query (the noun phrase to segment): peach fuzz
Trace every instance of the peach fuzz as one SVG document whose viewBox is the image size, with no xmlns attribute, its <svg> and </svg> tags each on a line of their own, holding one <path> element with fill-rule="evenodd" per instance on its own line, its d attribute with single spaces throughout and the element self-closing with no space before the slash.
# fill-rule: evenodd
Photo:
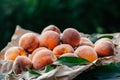
<svg viewBox="0 0 120 80">
<path fill-rule="evenodd" d="M 32 53 L 30 56 L 31 60 L 33 57 L 38 51 L 46 49 L 49 50 L 45 47 L 38 47 L 40 48 L 36 48 Z"/>
<path fill-rule="evenodd" d="M 96 51 L 99 57 L 111 56 L 114 55 L 114 47 L 113 43 L 112 43 L 108 41 L 100 41 L 96 43 L 95 42 L 95 47 L 94 48 Z"/>
<path fill-rule="evenodd" d="M 25 68 L 29 65 L 32 69 L 32 65 L 33 65 L 31 60 L 27 57 L 22 56 L 18 56 L 15 60 L 13 64 L 12 69 L 15 74 L 19 74 L 23 71 L 27 71 L 27 68 Z"/>
<path fill-rule="evenodd" d="M 39 47 L 39 41 L 36 34 L 34 33 L 26 33 L 22 35 L 19 40 L 19 46 L 23 48 L 25 50 L 30 53 L 35 50 L 35 49 Z"/>
<path fill-rule="evenodd" d="M 27 55 L 23 48 L 15 46 L 13 47 L 11 47 L 6 50 L 4 57 L 5 60 L 15 60 L 17 56 L 26 56 L 27 58 Z"/>
<path fill-rule="evenodd" d="M 60 44 L 60 35 L 57 33 L 53 31 L 47 31 L 43 33 L 42 33 L 39 38 L 41 48 L 42 47 L 46 47 L 51 50 L 55 47 Z"/>
<path fill-rule="evenodd" d="M 85 37 L 81 37 L 79 45 L 82 46 L 83 45 L 87 45 L 93 47 L 94 47 L 94 45 L 89 39 Z"/>
<path fill-rule="evenodd" d="M 113 44 L 113 41 L 111 39 L 107 38 L 102 38 L 98 40 L 94 43 L 96 44 L 102 41 L 107 41 Z"/>
<path fill-rule="evenodd" d="M 47 65 L 52 63 L 57 59 L 53 54 L 51 50 L 47 50 L 46 49 L 39 51 L 34 55 L 32 59 L 33 67 L 35 70 L 38 70 L 46 66 Z"/>
<path fill-rule="evenodd" d="M 59 28 L 54 25 L 51 25 L 47 26 L 47 27 L 43 29 L 42 33 L 46 32 L 47 31 L 54 31 L 60 34 L 61 32 Z"/>
<path fill-rule="evenodd" d="M 97 59 L 98 59 L 98 57 L 96 51 L 94 50 L 95 49 L 89 46 L 83 45 L 85 46 L 80 46 L 76 49 L 74 53 L 79 57 L 82 58 L 84 58 L 89 61 L 92 62 Z"/>
<path fill-rule="evenodd" d="M 53 50 L 53 54 L 57 56 L 58 57 L 62 55 L 63 54 L 69 53 L 73 53 L 74 51 L 74 50 L 71 45 L 67 44 L 63 44 L 56 46 Z"/>
<path fill-rule="evenodd" d="M 81 38 L 79 33 L 76 29 L 72 28 L 68 28 L 64 30 L 62 36 L 62 42 L 65 44 L 69 44 L 73 47 L 75 47 L 79 45 L 80 39 Z"/>
</svg>

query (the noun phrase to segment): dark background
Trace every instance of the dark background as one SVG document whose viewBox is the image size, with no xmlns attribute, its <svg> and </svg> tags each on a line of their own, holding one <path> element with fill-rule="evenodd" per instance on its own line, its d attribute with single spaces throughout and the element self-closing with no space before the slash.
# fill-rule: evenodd
<svg viewBox="0 0 120 80">
<path fill-rule="evenodd" d="M 120 9 L 119 11 L 120 5 L 120 0 L 0 0 L 0 50 L 5 47 L 9 40 L 10 42 L 11 37 L 14 32 L 16 25 L 19 25 L 24 28 L 27 29 L 40 33 L 43 28 L 51 24 L 53 24 L 60 28 L 61 31 L 68 27 L 73 27 L 80 31 L 80 32 L 92 34 L 90 33 L 108 33 L 119 32 L 120 30 L 119 26 L 120 16 Z"/>
</svg>

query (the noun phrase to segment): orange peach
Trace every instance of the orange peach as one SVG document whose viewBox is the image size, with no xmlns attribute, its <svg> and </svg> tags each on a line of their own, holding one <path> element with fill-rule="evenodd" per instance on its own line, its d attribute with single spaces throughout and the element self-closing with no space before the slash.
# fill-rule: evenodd
<svg viewBox="0 0 120 80">
<path fill-rule="evenodd" d="M 13 64 L 13 65 L 12 69 L 15 74 L 19 74 L 23 71 L 27 71 L 27 68 L 25 68 L 29 65 L 32 69 L 32 65 L 33 65 L 31 60 L 27 57 L 22 56 L 18 56 L 15 60 Z"/>
<path fill-rule="evenodd" d="M 62 42 L 66 44 L 69 44 L 73 47 L 75 47 L 79 45 L 80 39 L 80 35 L 78 31 L 76 29 L 72 28 L 68 28 L 64 30 L 62 36 Z"/>
<path fill-rule="evenodd" d="M 32 59 L 33 67 L 33 68 L 37 70 L 42 68 L 49 64 L 51 64 L 54 60 L 52 59 L 54 58 L 55 60 L 56 57 L 55 56 L 53 57 L 53 55 L 52 51 L 50 50 L 49 50 L 43 49 L 45 50 L 41 50 L 36 53 L 33 57 Z"/>
<path fill-rule="evenodd" d="M 57 56 L 58 57 L 62 55 L 62 54 L 69 53 L 73 53 L 74 51 L 74 49 L 72 48 L 73 47 L 68 44 L 63 44 L 56 46 L 53 50 L 53 54 Z"/>
<path fill-rule="evenodd" d="M 81 58 L 85 58 L 85 59 L 90 61 L 91 62 L 92 62 L 97 59 L 98 59 L 98 57 L 96 51 L 94 50 L 95 49 L 90 46 L 84 45 L 85 46 L 81 46 L 76 49 L 74 53 L 79 57 Z"/>
<path fill-rule="evenodd" d="M 51 25 L 47 26 L 47 27 L 43 29 L 42 33 L 46 32 L 47 31 L 54 31 L 60 34 L 61 33 L 59 29 L 59 28 L 54 25 Z"/>
<path fill-rule="evenodd" d="M 93 47 L 94 47 L 94 45 L 89 39 L 85 37 L 81 37 L 79 45 L 81 46 L 82 45 L 87 45 Z"/>
<path fill-rule="evenodd" d="M 42 47 L 46 47 L 51 50 L 56 46 L 60 44 L 60 35 L 57 33 L 53 31 L 47 31 L 43 33 L 42 33 L 39 38 L 41 48 Z"/>
<path fill-rule="evenodd" d="M 112 43 L 108 41 L 100 41 L 96 43 L 95 42 L 95 47 L 94 48 L 96 51 L 98 55 L 98 56 L 102 57 L 115 55 L 114 54 L 114 47 L 113 43 Z"/>
<path fill-rule="evenodd" d="M 23 48 L 15 46 L 14 47 L 10 47 L 10 48 L 6 50 L 4 57 L 5 60 L 15 60 L 17 56 L 26 56 L 27 58 L 27 55 Z"/>
<path fill-rule="evenodd" d="M 32 60 L 33 57 L 38 51 L 43 50 L 48 48 L 45 47 L 40 47 L 36 49 L 32 52 L 32 53 L 30 57 Z"/>
<path fill-rule="evenodd" d="M 107 38 L 102 38 L 98 40 L 94 43 L 96 44 L 100 42 L 101 41 L 107 41 L 111 43 L 113 43 L 113 41 L 111 39 Z"/>
<path fill-rule="evenodd" d="M 34 33 L 27 33 L 25 34 L 24 34 L 20 37 L 19 42 L 19 46 L 23 48 L 28 52 L 30 53 L 34 50 L 39 47 L 39 41 L 36 34 Z"/>
</svg>

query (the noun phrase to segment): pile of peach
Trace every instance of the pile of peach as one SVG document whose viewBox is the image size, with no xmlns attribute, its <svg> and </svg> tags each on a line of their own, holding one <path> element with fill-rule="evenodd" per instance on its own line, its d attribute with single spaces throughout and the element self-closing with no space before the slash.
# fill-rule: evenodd
<svg viewBox="0 0 120 80">
<path fill-rule="evenodd" d="M 114 46 L 113 41 L 107 38 L 103 38 L 96 41 L 94 45 L 89 39 L 85 37 L 81 37 L 80 33 L 75 29 L 73 28 L 69 28 L 65 29 L 61 34 L 61 32 L 57 27 L 53 25 L 50 25 L 46 27 L 39 35 L 35 33 L 27 33 L 21 36 L 19 40 L 19 46 L 15 46 L 10 48 L 7 50 L 6 50 L 4 58 L 6 60 L 12 60 L 14 61 L 12 69 L 16 74 L 20 74 L 22 71 L 26 71 L 27 70 L 26 67 L 28 65 L 30 65 L 30 67 L 36 70 L 38 70 L 45 67 L 46 65 L 51 64 L 59 58 L 59 57 L 64 56 L 73 56 L 87 59 L 88 60 L 91 62 L 92 62 L 98 59 L 98 57 L 102 57 L 114 55 Z"/>
</svg>

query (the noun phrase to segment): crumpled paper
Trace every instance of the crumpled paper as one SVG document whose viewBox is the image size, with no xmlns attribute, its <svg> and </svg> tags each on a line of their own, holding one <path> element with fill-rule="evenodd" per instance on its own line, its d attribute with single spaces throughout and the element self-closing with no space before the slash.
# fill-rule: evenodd
<svg viewBox="0 0 120 80">
<path fill-rule="evenodd" d="M 3 80 L 5 79 L 10 80 L 71 80 L 73 79 L 80 74 L 88 70 L 95 68 L 97 66 L 108 64 L 112 62 L 120 62 L 120 40 L 119 42 L 120 38 L 120 33 L 109 34 L 114 36 L 113 41 L 114 44 L 117 45 L 115 49 L 115 54 L 117 55 L 108 57 L 100 58 L 92 63 L 91 63 L 87 65 L 81 65 L 72 67 L 64 66 L 66 65 L 61 65 L 56 68 L 53 70 L 46 73 L 43 72 L 42 75 L 36 78 L 34 76 L 27 72 L 24 72 L 19 75 L 15 75 L 11 77 L 9 75 L 8 77 L 8 72 L 10 72 L 12 67 L 13 61 L 5 61 L 4 58 L 4 54 L 7 49 L 13 46 L 18 46 L 18 42 L 20 37 L 24 34 L 29 32 L 33 32 L 32 31 L 23 29 L 19 26 L 17 26 L 15 32 L 12 37 L 10 42 L 7 45 L 0 53 L 0 79 L 4 78 Z M 86 36 L 86 35 L 81 33 L 82 36 Z"/>
</svg>

